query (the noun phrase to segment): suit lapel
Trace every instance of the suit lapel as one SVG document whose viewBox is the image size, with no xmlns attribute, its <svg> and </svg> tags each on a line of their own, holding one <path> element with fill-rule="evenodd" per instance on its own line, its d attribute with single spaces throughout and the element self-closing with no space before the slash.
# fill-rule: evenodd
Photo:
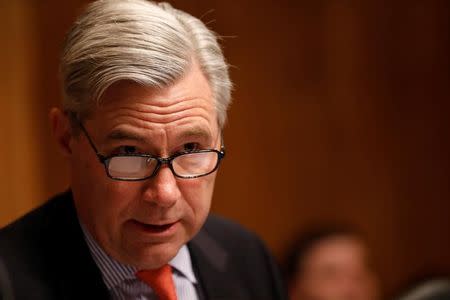
<svg viewBox="0 0 450 300">
<path fill-rule="evenodd" d="M 208 300 L 231 299 L 245 299 L 242 287 L 233 272 L 233 266 L 230 261 L 231 257 L 203 228 L 188 245 L 196 275 L 200 283 L 200 288 L 204 294 L 203 298 Z"/>
<path fill-rule="evenodd" d="M 53 257 L 49 257 L 50 261 L 54 262 L 55 274 L 58 274 L 58 278 L 55 278 L 59 287 L 59 297 L 62 299 L 84 299 L 87 297 L 94 299 L 109 299 L 109 293 L 103 282 L 100 270 L 97 267 L 89 251 L 80 227 L 73 202 L 71 193 L 66 193 L 59 200 L 52 212 L 53 216 L 49 216 L 49 229 L 51 233 L 47 244 L 51 245 L 48 253 Z"/>
</svg>

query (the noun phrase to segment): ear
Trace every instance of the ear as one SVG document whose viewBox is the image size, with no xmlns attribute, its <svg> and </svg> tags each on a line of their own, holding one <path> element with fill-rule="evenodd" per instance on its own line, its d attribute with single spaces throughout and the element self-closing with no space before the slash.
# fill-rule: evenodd
<svg viewBox="0 0 450 300">
<path fill-rule="evenodd" d="M 64 113 L 61 109 L 57 108 L 52 108 L 49 114 L 49 118 L 54 139 L 55 139 L 59 148 L 64 156 L 70 156 L 72 152 L 71 147 L 71 140 L 73 137 L 72 130 L 69 118 L 66 113 Z"/>
</svg>

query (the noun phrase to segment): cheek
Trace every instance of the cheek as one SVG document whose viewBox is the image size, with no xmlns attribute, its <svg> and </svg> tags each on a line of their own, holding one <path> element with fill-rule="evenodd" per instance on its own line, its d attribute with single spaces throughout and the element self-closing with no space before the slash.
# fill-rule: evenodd
<svg viewBox="0 0 450 300">
<path fill-rule="evenodd" d="M 77 209 L 81 219 L 88 226 L 97 228 L 97 234 L 103 234 L 98 230 L 101 228 L 106 231 L 116 231 L 118 225 L 126 214 L 131 203 L 135 196 L 136 191 L 128 184 L 122 182 L 111 180 L 106 174 L 103 166 L 96 158 L 85 154 L 85 157 L 76 158 L 76 156 L 72 158 L 72 165 L 71 176 L 72 188 L 76 202 Z"/>
<path fill-rule="evenodd" d="M 121 226 L 123 222 L 138 215 L 146 206 L 142 200 L 144 188 L 142 182 L 134 182 L 116 181 L 108 178 L 102 182 L 102 187 L 99 187 L 97 196 L 105 198 L 102 201 L 103 207 L 98 207 L 97 211 L 103 209 L 106 220 L 105 221 L 115 226 L 115 230 L 119 230 L 119 226 Z"/>
<path fill-rule="evenodd" d="M 182 183 L 181 188 L 184 196 L 185 202 L 189 210 L 192 214 L 192 222 L 196 222 L 196 226 L 201 226 L 206 218 L 209 212 L 211 204 L 215 178 L 215 173 L 214 176 L 205 176 L 207 177 L 191 180 L 186 180 Z"/>
</svg>

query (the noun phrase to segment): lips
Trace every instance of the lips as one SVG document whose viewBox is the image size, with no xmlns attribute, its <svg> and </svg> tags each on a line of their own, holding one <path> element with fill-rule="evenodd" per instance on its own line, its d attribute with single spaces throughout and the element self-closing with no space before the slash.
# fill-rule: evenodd
<svg viewBox="0 0 450 300">
<path fill-rule="evenodd" d="M 158 234 L 159 233 L 161 234 L 170 231 L 170 230 L 177 222 L 162 224 L 161 225 L 157 224 L 147 224 L 134 220 L 131 222 L 140 229 L 148 233 Z"/>
</svg>

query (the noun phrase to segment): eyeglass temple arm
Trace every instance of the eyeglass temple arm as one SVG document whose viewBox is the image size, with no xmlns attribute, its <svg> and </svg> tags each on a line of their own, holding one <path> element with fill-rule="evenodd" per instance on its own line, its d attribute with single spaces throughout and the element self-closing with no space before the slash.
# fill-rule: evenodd
<svg viewBox="0 0 450 300">
<path fill-rule="evenodd" d="M 75 118 L 75 119 L 81 130 L 82 130 L 86 137 L 89 143 L 95 152 L 96 155 L 101 163 L 104 163 L 106 159 L 106 158 L 104 155 L 100 154 L 87 131 L 81 121 L 77 118 Z"/>
</svg>

